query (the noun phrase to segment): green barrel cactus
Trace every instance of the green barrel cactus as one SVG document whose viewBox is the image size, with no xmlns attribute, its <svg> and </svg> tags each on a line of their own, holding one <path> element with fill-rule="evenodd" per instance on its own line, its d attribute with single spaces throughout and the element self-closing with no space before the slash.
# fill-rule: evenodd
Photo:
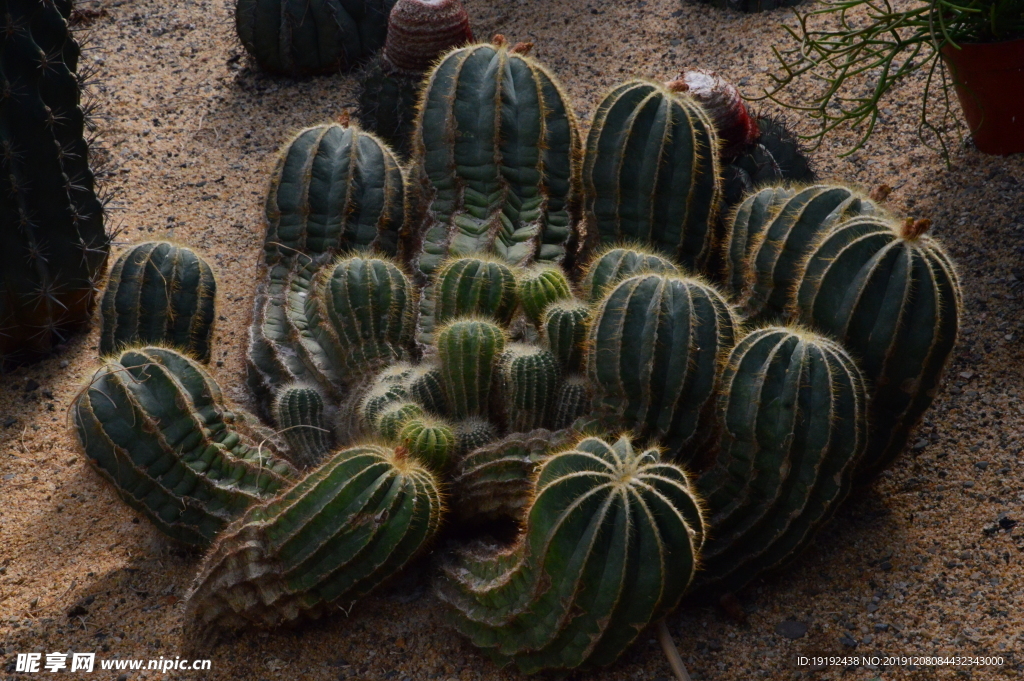
<svg viewBox="0 0 1024 681">
<path fill-rule="evenodd" d="M 814 244 L 845 218 L 862 214 L 873 214 L 879 210 L 871 200 L 843 186 L 815 185 L 803 189 L 792 196 L 779 208 L 774 218 L 755 235 L 747 234 L 748 241 L 752 235 L 756 242 L 749 250 L 750 269 L 744 291 L 743 310 L 752 321 L 767 321 L 783 319 L 786 308 L 795 292 L 795 283 L 799 280 L 800 268 Z"/>
<path fill-rule="evenodd" d="M 520 303 L 528 319 L 538 326 L 541 324 L 545 310 L 549 305 L 558 301 L 571 299 L 573 295 L 571 286 L 565 273 L 560 267 L 551 265 L 542 264 L 526 268 L 517 273 L 517 286 Z"/>
<path fill-rule="evenodd" d="M 637 451 L 626 437 L 612 444 L 591 436 L 544 460 L 537 475 L 535 496 L 528 510 L 520 538 L 512 548 L 466 551 L 444 566 L 437 588 L 438 596 L 451 607 L 457 629 L 497 661 L 514 663 L 523 673 L 609 664 L 616 660 L 645 627 L 669 613 L 677 604 L 695 574 L 704 528 L 701 505 L 683 469 L 661 461 L 657 449 Z"/>
<path fill-rule="evenodd" d="M 382 409 L 376 419 L 376 427 L 381 436 L 388 440 L 396 440 L 399 436 L 400 432 L 408 422 L 425 416 L 425 411 L 420 405 L 414 402 L 397 401 L 389 404 Z"/>
<path fill-rule="evenodd" d="M 456 320 L 442 327 L 437 334 L 437 348 L 446 400 L 452 416 L 457 419 L 488 414 L 490 409 L 492 381 L 497 370 L 498 360 L 506 346 L 506 334 L 502 328 L 487 320 L 470 318 Z"/>
<path fill-rule="evenodd" d="M 649 272 L 671 274 L 680 274 L 679 268 L 675 264 L 644 246 L 609 246 L 597 252 L 586 267 L 581 285 L 583 296 L 588 302 L 598 302 L 608 290 L 622 279 L 636 274 Z"/>
<path fill-rule="evenodd" d="M 66 340 L 70 332 L 88 323 L 93 309 L 95 291 L 106 266 L 109 247 L 101 201 L 97 198 L 89 162 L 89 147 L 84 135 L 86 122 L 77 72 L 80 48 L 69 32 L 67 20 L 72 10 L 71 1 L 8 0 L 3 6 L 0 36 L 0 243 L 4 244 L 0 258 L 0 367 L 44 355 Z"/>
<path fill-rule="evenodd" d="M 242 45 L 262 69 L 271 73 L 295 77 L 335 72 L 339 70 L 351 68 L 383 47 L 387 30 L 387 18 L 396 0 L 237 0 L 235 7 L 235 27 Z"/>
<path fill-rule="evenodd" d="M 858 475 L 865 480 L 881 471 L 902 451 L 912 430 L 932 402 L 957 339 L 962 305 L 956 269 L 940 243 L 926 233 L 930 221 L 907 219 L 904 224 L 876 217 L 858 217 L 843 223 L 815 247 L 805 265 L 792 311 L 805 323 L 840 340 L 858 359 L 872 387 L 869 406 L 870 442 Z"/>
<path fill-rule="evenodd" d="M 855 471 L 867 443 L 867 399 L 865 381 L 850 355 L 835 341 L 796 328 L 766 327 L 752 332 L 737 343 L 723 372 L 718 407 L 721 425 L 720 445 L 714 465 L 697 480 L 697 487 L 710 509 L 710 526 L 715 529 L 702 552 L 702 580 L 735 592 L 766 570 L 777 568 L 805 548 L 851 490 Z"/>
<path fill-rule="evenodd" d="M 455 423 L 453 429 L 455 435 L 458 454 L 465 454 L 485 445 L 497 439 L 499 435 L 498 428 L 491 422 L 485 418 L 478 416 L 471 416 L 460 420 Z"/>
<path fill-rule="evenodd" d="M 443 473 L 450 469 L 457 446 L 456 438 L 453 429 L 443 420 L 427 417 L 417 417 L 406 421 L 397 436 L 398 441 L 409 450 L 409 454 L 437 473 Z"/>
<path fill-rule="evenodd" d="M 625 83 L 612 90 L 598 106 L 587 142 L 583 173 L 588 233 L 605 245 L 626 240 L 639 242 L 670 256 L 689 269 L 702 269 L 712 254 L 713 226 L 720 198 L 718 140 L 714 124 L 700 105 L 673 83 L 668 85 L 637 80 Z"/>
<path fill-rule="evenodd" d="M 541 337 L 547 348 L 555 355 L 563 371 L 568 372 L 578 372 L 582 370 L 588 324 L 592 313 L 591 306 L 576 299 L 565 299 L 550 304 L 545 310 L 541 325 Z"/>
<path fill-rule="evenodd" d="M 762 186 L 784 182 L 806 184 L 816 181 L 816 174 L 796 134 L 789 129 L 784 120 L 765 114 L 756 115 L 758 136 L 756 141 L 743 149 L 723 165 L 723 200 L 726 206 L 734 206 L 748 193 Z"/>
<path fill-rule="evenodd" d="M 708 435 L 713 418 L 714 400 L 720 357 L 732 347 L 738 332 L 739 320 L 718 290 L 698 280 L 672 275 L 649 273 L 624 279 L 608 292 L 596 308 L 588 336 L 587 372 L 594 389 L 594 408 L 609 427 L 631 429 L 638 437 L 665 445 L 672 457 L 685 463 Z"/>
<path fill-rule="evenodd" d="M 216 281 L 212 270 L 207 262 L 190 248 L 162 241 L 140 243 L 122 255 L 114 264 L 100 306 L 102 321 L 99 348 L 101 355 L 109 355 L 126 346 L 140 343 L 167 344 L 188 352 L 206 363 L 210 358 L 210 340 L 215 313 Z"/>
<path fill-rule="evenodd" d="M 430 413 L 436 416 L 444 416 L 448 411 L 444 388 L 443 377 L 440 367 L 436 364 L 431 362 L 423 362 L 412 369 L 404 384 L 408 397 L 421 405 Z"/>
<path fill-rule="evenodd" d="M 518 304 L 515 275 L 510 267 L 499 259 L 483 254 L 454 258 L 444 263 L 436 274 L 429 299 L 425 296 L 420 303 L 420 341 L 429 344 L 432 340 L 435 327 L 457 317 L 475 315 L 492 318 L 500 324 L 506 325 L 510 322 Z"/>
<path fill-rule="evenodd" d="M 735 297 L 741 296 L 751 275 L 751 265 L 755 250 L 766 227 L 776 216 L 783 205 L 797 192 L 784 185 L 766 187 L 747 196 L 729 218 L 720 247 L 722 252 L 722 264 L 721 279 Z"/>
<path fill-rule="evenodd" d="M 414 139 L 413 177 L 424 199 L 424 217 L 414 237 L 419 241 L 413 255 L 414 268 L 429 277 L 451 256 L 488 252 L 511 264 L 570 261 L 575 248 L 579 201 L 578 168 L 580 141 L 576 119 L 567 97 L 547 69 L 524 54 L 518 46 L 510 49 L 501 37 L 493 44 L 479 44 L 451 51 L 434 67 L 424 86 Z"/>
<path fill-rule="evenodd" d="M 561 372 L 558 362 L 553 352 L 541 347 L 523 343 L 512 343 L 501 355 L 498 362 L 499 383 L 509 430 L 517 432 L 525 432 L 546 426 L 551 419 Z"/>
<path fill-rule="evenodd" d="M 306 128 L 295 135 L 281 152 L 273 174 L 265 205 L 266 220 L 265 253 L 267 265 L 293 260 L 299 253 L 314 257 L 327 253 L 337 254 L 356 249 L 392 256 L 397 255 L 405 224 L 407 195 L 402 167 L 389 147 L 376 137 L 354 125 L 331 123 Z"/>
<path fill-rule="evenodd" d="M 406 386 L 400 382 L 390 382 L 378 376 L 362 397 L 357 407 L 358 419 L 364 429 L 370 431 L 378 431 L 380 417 L 396 405 L 407 403 L 408 393 Z"/>
<path fill-rule="evenodd" d="M 323 397 L 318 389 L 310 385 L 296 384 L 286 387 L 277 393 L 273 408 L 274 420 L 291 452 L 293 461 L 304 468 L 309 468 L 318 464 L 330 453 L 334 445 L 334 436 Z"/>
<path fill-rule="evenodd" d="M 563 429 L 573 426 L 577 419 L 591 412 L 593 388 L 585 375 L 581 374 L 570 374 L 565 376 L 558 388 L 554 401 L 554 409 L 552 421 L 552 428 Z"/>
<path fill-rule="evenodd" d="M 247 438 L 241 417 L 227 409 L 220 388 L 198 362 L 174 350 L 157 347 L 128 348 L 106 362 L 76 396 L 70 408 L 72 429 L 87 460 L 127 504 L 149 518 L 162 533 L 187 544 L 204 547 L 234 519 L 255 503 L 270 498 L 297 477 L 296 470 L 285 461 L 271 456 L 267 448 Z"/>
<path fill-rule="evenodd" d="M 205 558 L 187 604 L 187 616 L 201 627 L 240 628 L 250 626 L 271 627 L 321 616 L 364 595 L 403 567 L 430 542 L 439 525 L 444 503 L 435 475 L 401 449 L 364 445 L 340 451 L 285 493 L 254 508 L 226 529 Z"/>
</svg>

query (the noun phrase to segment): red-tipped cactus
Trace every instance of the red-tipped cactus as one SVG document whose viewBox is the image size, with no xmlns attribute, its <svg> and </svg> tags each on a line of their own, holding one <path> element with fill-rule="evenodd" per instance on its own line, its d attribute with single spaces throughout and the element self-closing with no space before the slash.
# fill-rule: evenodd
<svg viewBox="0 0 1024 681">
<path fill-rule="evenodd" d="M 739 91 L 733 84 L 711 71 L 699 69 L 684 72 L 676 82 L 682 81 L 688 94 L 702 105 L 715 124 L 722 144 L 721 154 L 725 159 L 739 154 L 747 147 L 755 143 L 760 135 L 756 120 L 750 113 Z"/>
</svg>

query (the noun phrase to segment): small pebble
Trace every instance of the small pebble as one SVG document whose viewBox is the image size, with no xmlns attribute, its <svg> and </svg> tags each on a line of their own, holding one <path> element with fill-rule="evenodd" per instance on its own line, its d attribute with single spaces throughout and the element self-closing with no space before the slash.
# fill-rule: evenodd
<svg viewBox="0 0 1024 681">
<path fill-rule="evenodd" d="M 847 647 L 854 648 L 857 646 L 857 641 L 848 634 L 845 634 L 839 638 L 839 642 L 843 645 Z"/>
<path fill-rule="evenodd" d="M 775 633 L 787 639 L 798 639 L 803 637 L 807 634 L 808 626 L 806 623 L 795 621 L 783 621 L 776 625 L 775 629 Z"/>
<path fill-rule="evenodd" d="M 974 465 L 979 469 L 984 471 L 985 470 L 989 467 L 989 462 L 985 461 L 977 461 Z"/>
</svg>

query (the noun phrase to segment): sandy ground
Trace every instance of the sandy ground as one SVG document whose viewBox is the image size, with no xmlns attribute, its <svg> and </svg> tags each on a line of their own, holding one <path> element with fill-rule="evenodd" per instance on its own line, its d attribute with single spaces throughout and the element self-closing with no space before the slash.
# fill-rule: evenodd
<svg viewBox="0 0 1024 681">
<path fill-rule="evenodd" d="M 1021 317 L 1024 245 L 1024 157 L 992 158 L 970 149 L 957 150 L 951 171 L 913 135 L 913 107 L 922 82 L 909 82 L 887 106 L 886 121 L 866 149 L 846 160 L 835 159 L 833 145 L 851 140 L 841 135 L 814 155 L 824 179 L 895 187 L 890 203 L 894 209 L 930 219 L 962 269 L 966 309 L 963 338 L 942 392 L 902 459 L 869 489 L 861 489 L 811 548 L 787 573 L 755 584 L 738 597 L 748 621 L 739 623 L 718 606 L 685 604 L 668 622 L 695 680 L 1018 678 L 1024 669 L 1024 526 L 985 532 L 993 523 L 1024 520 L 1024 409 Z M 235 39 L 230 1 L 92 0 L 81 7 L 97 11 L 88 56 L 103 72 L 96 90 L 114 171 L 104 181 L 116 197 L 110 223 L 119 230 L 117 252 L 133 241 L 169 236 L 195 246 L 218 266 L 220 303 L 212 368 L 232 398 L 245 402 L 242 356 L 262 232 L 261 203 L 274 151 L 295 129 L 332 118 L 354 104 L 354 80 L 348 74 L 296 82 L 267 78 L 253 69 Z M 96 363 L 96 331 L 74 339 L 61 355 L 0 378 L 0 676 L 13 678 L 16 652 L 97 652 L 100 659 L 182 656 L 182 601 L 199 558 L 175 547 L 124 505 L 76 453 L 65 431 L 65 407 Z M 468 0 L 479 37 L 500 30 L 514 40 L 534 40 L 537 54 L 563 81 L 585 121 L 604 90 L 632 74 L 667 79 L 686 66 L 712 68 L 752 89 L 764 82 L 772 40 L 782 39 L 786 11 L 744 17 L 674 0 Z M 210 649 L 211 672 L 171 672 L 166 679 L 514 679 L 517 673 L 497 669 L 447 628 L 421 570 L 349 612 L 294 632 L 250 633 Z M 1002 666 L 834 667 L 817 670 L 796 664 L 798 656 L 1003 656 Z M 644 635 L 617 665 L 578 679 L 667 679 L 671 673 L 651 635 Z M 776 631 L 784 621 L 806 624 L 806 635 L 790 640 Z M 95 672 L 82 678 L 118 678 L 120 672 Z M 121 679 L 161 677 L 137 671 Z"/>
</svg>

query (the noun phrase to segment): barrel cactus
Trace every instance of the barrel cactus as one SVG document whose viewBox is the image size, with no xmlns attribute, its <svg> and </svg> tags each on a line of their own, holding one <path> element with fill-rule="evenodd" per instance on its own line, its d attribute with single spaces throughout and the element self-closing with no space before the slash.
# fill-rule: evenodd
<svg viewBox="0 0 1024 681">
<path fill-rule="evenodd" d="M 962 305 L 957 273 L 951 260 L 939 242 L 927 234 L 930 221 L 908 219 L 902 223 L 889 219 L 866 216 L 845 221 L 815 247 L 804 264 L 801 280 L 791 310 L 803 322 L 838 339 L 859 358 L 863 372 L 872 385 L 869 407 L 870 441 L 859 475 L 866 480 L 890 464 L 904 447 L 911 432 L 933 400 L 957 339 Z"/>
<path fill-rule="evenodd" d="M 557 359 L 563 372 L 578 372 L 582 370 L 588 324 L 592 313 L 591 306 L 576 299 L 566 299 L 550 304 L 545 310 L 541 325 L 541 334 L 544 343 Z"/>
<path fill-rule="evenodd" d="M 410 454 L 429 468 L 439 474 L 447 472 L 451 467 L 457 447 L 457 443 L 453 429 L 444 420 L 428 417 L 411 418 L 405 422 L 397 436 L 398 441 L 407 448 Z"/>
<path fill-rule="evenodd" d="M 241 415 L 228 410 L 219 386 L 196 361 L 172 349 L 151 346 L 126 349 L 106 362 L 77 395 L 70 409 L 73 430 L 86 459 L 126 503 L 150 519 L 163 533 L 186 544 L 204 546 L 251 505 L 269 498 L 288 485 L 298 474 L 286 461 L 271 456 L 269 447 L 246 436 Z"/>
<path fill-rule="evenodd" d="M 273 409 L 274 419 L 291 452 L 291 459 L 305 469 L 315 466 L 329 454 L 334 444 L 334 435 L 323 397 L 318 389 L 310 385 L 297 384 L 283 387 L 276 396 Z"/>
<path fill-rule="evenodd" d="M 560 301 L 573 298 L 571 286 L 565 273 L 560 267 L 549 265 L 535 265 L 521 270 L 517 278 L 518 293 L 521 306 L 528 319 L 539 326 L 542 321 L 544 312 L 548 305 Z"/>
<path fill-rule="evenodd" d="M 623 279 L 636 274 L 650 272 L 673 274 L 680 274 L 679 269 L 676 264 L 647 248 L 639 245 L 619 246 L 612 245 L 597 252 L 586 266 L 581 286 L 585 299 L 590 302 L 595 302 L 601 299 L 608 289 Z"/>
<path fill-rule="evenodd" d="M 0 39 L 0 176 L 0 242 L 4 243 L 0 264 L 0 368 L 48 353 L 68 338 L 69 333 L 87 323 L 92 312 L 95 291 L 106 266 L 109 244 L 101 201 L 96 196 L 93 174 L 89 166 L 89 147 L 84 137 L 85 121 L 77 72 L 80 47 L 70 34 L 66 20 L 72 9 L 71 1 L 10 0 L 4 4 L 3 29 Z"/>
<path fill-rule="evenodd" d="M 399 436 L 400 432 L 409 421 L 425 416 L 425 411 L 418 403 L 406 401 L 395 401 L 382 408 L 376 419 L 377 432 L 387 440 L 396 440 Z"/>
<path fill-rule="evenodd" d="M 439 526 L 443 504 L 438 482 L 432 473 L 403 449 L 366 445 L 338 452 L 285 493 L 252 509 L 226 529 L 205 558 L 187 601 L 188 616 L 201 627 L 238 628 L 252 626 L 271 627 L 304 619 L 315 619 L 366 594 L 405 565 L 428 544 Z"/>
<path fill-rule="evenodd" d="M 721 423 L 721 436 L 716 462 L 696 483 L 708 506 L 712 537 L 704 544 L 702 580 L 735 592 L 765 571 L 780 566 L 805 548 L 847 495 L 867 442 L 867 399 L 865 381 L 850 355 L 837 342 L 797 328 L 767 327 L 752 332 L 737 343 L 723 373 L 717 407 Z"/>
<path fill-rule="evenodd" d="M 512 662 L 524 673 L 609 664 L 615 660 L 646 626 L 674 609 L 696 572 L 704 528 L 701 506 L 684 470 L 661 460 L 657 450 L 636 450 L 627 437 L 612 444 L 592 436 L 544 459 L 537 476 L 536 493 L 527 512 L 521 536 L 512 548 L 480 548 L 462 553 L 444 567 L 436 591 L 452 611 L 457 629 L 499 662 Z"/>
<path fill-rule="evenodd" d="M 435 327 L 457 317 L 475 315 L 493 318 L 498 323 L 506 325 L 510 322 L 518 304 L 515 275 L 510 267 L 498 258 L 484 254 L 478 254 L 473 256 L 457 257 L 445 262 L 435 276 L 429 297 L 424 296 L 420 303 L 419 342 L 430 344 Z"/>
<path fill-rule="evenodd" d="M 468 318 L 455 320 L 437 331 L 437 349 L 447 403 L 454 418 L 461 419 L 471 416 L 486 416 L 491 410 L 491 389 L 499 358 L 507 343 L 505 330 L 488 320 Z"/>
<path fill-rule="evenodd" d="M 560 367 L 554 354 L 547 349 L 526 343 L 514 343 L 509 345 L 499 358 L 498 363 L 499 383 L 509 429 L 516 432 L 525 432 L 546 426 L 550 422 L 560 376 Z"/>
<path fill-rule="evenodd" d="M 109 355 L 121 347 L 141 343 L 166 344 L 185 350 L 206 363 L 210 357 L 210 340 L 215 313 L 216 281 L 210 265 L 190 248 L 162 241 L 139 243 L 120 257 L 113 266 L 100 307 L 102 319 L 99 349 L 101 355 Z"/>
<path fill-rule="evenodd" d="M 712 253 L 713 226 L 720 198 L 718 149 L 719 142 L 714 124 L 700 105 L 685 94 L 686 84 L 676 81 L 667 85 L 638 80 L 628 82 L 613 89 L 598 106 L 587 141 L 583 178 L 586 201 L 585 211 L 588 233 L 603 244 L 612 244 L 625 240 L 638 241 L 674 258 L 687 269 L 704 268 Z"/>
<path fill-rule="evenodd" d="M 396 0 L 237 0 L 235 8 L 236 31 L 243 46 L 261 68 L 271 73 L 297 77 L 338 71 L 351 68 L 383 47 L 387 30 L 387 18 Z"/>
<path fill-rule="evenodd" d="M 496 425 L 486 418 L 478 416 L 470 416 L 455 422 L 453 430 L 456 438 L 457 452 L 463 455 L 496 440 L 499 436 L 499 431 Z"/>
<path fill-rule="evenodd" d="M 782 207 L 797 191 L 784 185 L 777 185 L 763 188 L 747 196 L 728 219 L 720 249 L 722 253 L 720 278 L 735 297 L 741 296 L 748 285 L 747 281 L 751 274 L 751 262 L 766 227 L 777 215 Z"/>
</svg>

